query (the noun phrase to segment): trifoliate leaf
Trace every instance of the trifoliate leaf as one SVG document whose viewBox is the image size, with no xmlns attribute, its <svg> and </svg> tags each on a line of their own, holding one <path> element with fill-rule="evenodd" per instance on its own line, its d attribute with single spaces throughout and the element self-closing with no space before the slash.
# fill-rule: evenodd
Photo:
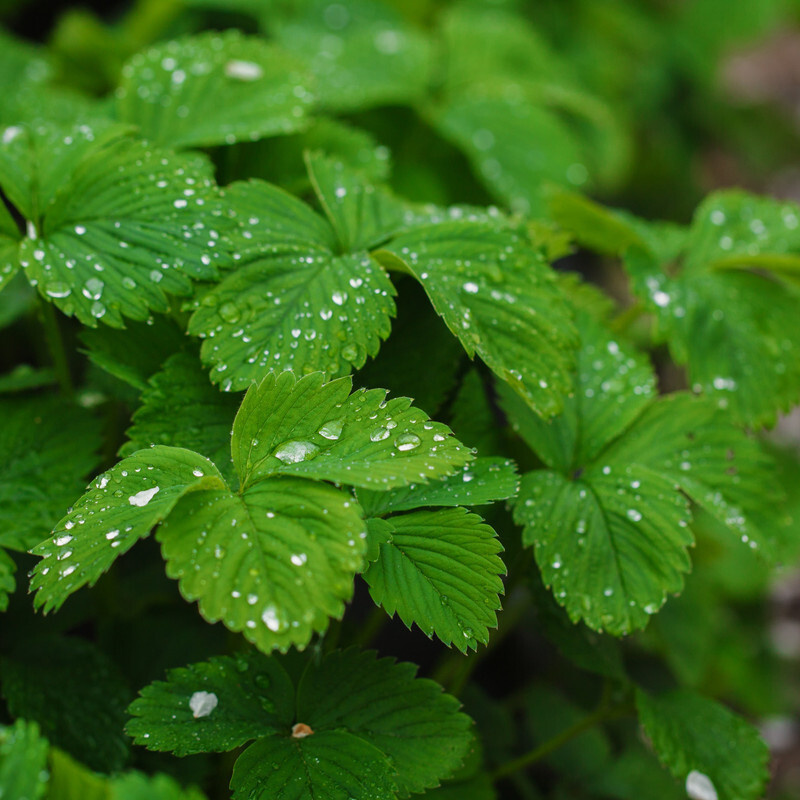
<svg viewBox="0 0 800 800">
<path fill-rule="evenodd" d="M 416 667 L 352 650 L 330 652 L 318 663 L 310 659 L 295 694 L 279 659 L 253 654 L 221 658 L 170 672 L 167 683 L 158 682 L 144 689 L 129 711 L 134 715 L 127 728 L 136 742 L 157 750 L 170 750 L 180 754 L 233 749 L 253 738 L 257 741 L 239 757 L 233 779 L 234 798 L 267 800 L 282 791 L 299 800 L 321 797 L 389 800 L 432 787 L 458 767 L 471 741 L 470 719 L 458 711 L 458 702 L 430 680 L 415 678 Z"/>
<path fill-rule="evenodd" d="M 125 129 L 103 123 L 95 126 L 61 127 L 43 125 L 15 128 L 13 135 L 4 135 L 0 144 L 0 186 L 27 224 L 27 236 L 19 243 L 17 260 L 41 295 L 88 326 L 96 326 L 98 319 L 117 328 L 123 326 L 123 317 L 144 321 L 152 310 L 167 311 L 166 293 L 189 294 L 190 277 L 211 278 L 217 274 L 215 265 L 228 259 L 219 246 L 220 211 L 209 162 L 199 155 L 175 155 L 129 137 Z"/>
<path fill-rule="evenodd" d="M 505 386 L 499 385 L 500 400 L 513 428 L 549 467 L 564 472 L 576 469 L 595 458 L 606 445 L 628 427 L 655 395 L 655 378 L 652 368 L 645 357 L 619 341 L 603 326 L 581 311 L 575 319 L 582 341 L 576 355 L 576 386 L 574 394 L 565 398 L 563 411 L 558 416 L 545 420 L 532 412 L 518 395 Z"/>
<path fill-rule="evenodd" d="M 435 635 L 445 644 L 465 652 L 490 639 L 488 629 L 496 627 L 496 612 L 500 607 L 499 594 L 504 590 L 500 576 L 506 572 L 498 553 L 503 549 L 494 531 L 477 516 L 460 507 L 436 511 L 420 511 L 388 518 L 392 527 L 391 540 L 380 546 L 380 557 L 363 573 L 373 600 L 392 616 L 396 613 L 409 629 L 415 622 L 428 637 Z"/>
<path fill-rule="evenodd" d="M 297 718 L 315 730 L 344 729 L 364 739 L 388 755 L 397 773 L 397 781 L 401 796 L 433 787 L 457 768 L 465 756 L 472 737 L 469 718 L 458 712 L 459 704 L 453 697 L 441 693 L 441 688 L 433 681 L 415 678 L 416 667 L 408 663 L 396 663 L 389 658 L 376 659 L 374 652 L 360 652 L 352 649 L 330 653 L 315 669 L 308 669 L 298 687 Z"/>
<path fill-rule="evenodd" d="M 373 248 L 385 240 L 389 234 L 402 227 L 404 221 L 405 205 L 382 187 L 376 187 L 364 181 L 363 177 L 340 161 L 332 159 L 318 153 L 305 155 L 309 176 L 320 203 L 336 233 L 341 251 L 350 252 Z"/>
<path fill-rule="evenodd" d="M 93 644 L 76 638 L 47 637 L 30 640 L 17 648 L 2 661 L 2 693 L 13 716 L 36 721 L 50 742 L 67 751 L 93 769 L 108 772 L 120 769 L 128 757 L 128 744 L 122 733 L 125 719 L 124 710 L 130 699 L 128 687 L 113 663 Z"/>
<path fill-rule="evenodd" d="M 220 657 L 185 667 L 169 670 L 166 681 L 157 681 L 142 689 L 139 697 L 129 707 L 130 719 L 125 729 L 135 742 L 152 750 L 167 751 L 182 756 L 205 752 L 222 752 L 234 749 L 253 739 L 274 734 L 289 734 L 293 722 L 295 688 L 279 659 L 253 652 L 230 657 Z"/>
<path fill-rule="evenodd" d="M 769 755 L 767 747 L 756 730 L 743 719 L 712 699 L 684 690 L 679 690 L 653 697 L 640 690 L 636 694 L 636 704 L 642 726 L 660 760 L 679 781 L 689 786 L 694 782 L 708 781 L 713 787 L 719 800 L 754 800 L 762 796 L 768 776 L 767 766 Z"/>
<path fill-rule="evenodd" d="M 322 108 L 340 111 L 350 111 L 374 106 L 410 102 L 421 97 L 426 90 L 431 64 L 430 45 L 424 35 L 407 24 L 386 4 L 378 4 L 364 0 L 351 0 L 344 5 L 337 4 L 333 13 L 325 0 L 304 0 L 286 7 L 292 10 L 283 16 L 272 9 L 263 15 L 264 24 L 284 48 L 303 62 L 314 76 L 316 92 Z"/>
<path fill-rule="evenodd" d="M 166 360 L 162 370 L 153 375 L 141 396 L 141 405 L 133 415 L 133 424 L 127 431 L 129 441 L 119 451 L 124 457 L 153 444 L 182 447 L 207 456 L 226 478 L 233 475 L 230 453 L 230 429 L 241 399 L 236 396 L 222 393 L 210 383 L 196 353 L 176 353 Z"/>
<path fill-rule="evenodd" d="M 56 398 L 42 397 L 0 400 L 0 478 L 0 545 L 24 552 L 46 538 L 59 518 L 85 485 L 86 477 L 98 464 L 96 452 L 99 445 L 98 424 L 89 412 Z"/>
<path fill-rule="evenodd" d="M 781 493 L 774 484 L 771 460 L 757 442 L 732 425 L 729 416 L 722 412 L 707 398 L 697 398 L 685 393 L 676 393 L 651 404 L 622 437 L 607 449 L 602 458 L 608 463 L 621 466 L 633 464 L 647 465 L 669 479 L 696 503 L 727 527 L 734 536 L 768 558 L 772 555 L 773 543 L 758 527 L 752 514 L 774 508 L 781 500 Z"/>
<path fill-rule="evenodd" d="M 387 513 L 414 509 L 426 506 L 480 506 L 515 496 L 519 487 L 519 480 L 514 461 L 492 457 L 479 457 L 458 471 L 442 480 L 419 485 L 413 484 L 406 487 L 383 492 L 361 489 L 356 493 L 360 504 L 368 516 L 379 516 Z"/>
<path fill-rule="evenodd" d="M 523 544 L 532 546 L 545 584 L 552 587 L 555 596 L 573 621 L 582 620 L 593 629 L 623 635 L 646 625 L 648 618 L 662 606 L 668 594 L 679 591 L 690 563 L 686 548 L 694 541 L 687 528 L 690 517 L 687 500 L 675 489 L 672 481 L 642 466 L 614 469 L 592 465 L 576 481 L 549 469 L 532 472 L 523 476 L 514 514 L 515 521 L 523 526 Z"/>
<path fill-rule="evenodd" d="M 796 288 L 780 278 L 794 276 L 800 264 L 800 208 L 794 204 L 780 204 L 734 191 L 711 195 L 697 211 L 683 254 L 683 263 L 679 270 L 667 264 L 660 253 L 638 247 L 628 251 L 625 263 L 635 292 L 655 315 L 662 335 L 667 339 L 674 360 L 688 366 L 689 380 L 695 389 L 709 394 L 743 423 L 759 425 L 773 421 L 777 411 L 792 406 L 800 395 L 800 361 L 795 355 L 800 348 L 800 333 L 796 311 L 798 296 Z"/>
<path fill-rule="evenodd" d="M 157 533 L 170 577 L 178 579 L 182 595 L 189 601 L 198 600 L 201 613 L 210 622 L 221 620 L 230 630 L 239 631 L 265 653 L 277 648 L 284 652 L 294 645 L 300 650 L 307 645 L 314 633 L 326 630 L 330 617 L 341 618 L 345 602 L 352 596 L 354 575 L 362 568 L 366 547 L 366 527 L 359 508 L 350 495 L 326 484 L 290 477 L 280 477 L 258 481 L 238 496 L 225 489 L 194 492 L 181 500 Z"/>
<path fill-rule="evenodd" d="M 137 125 L 143 137 L 156 143 L 176 148 L 206 146 L 293 132 L 302 127 L 313 100 L 308 72 L 287 53 L 258 37 L 247 37 L 234 29 L 222 33 L 208 32 L 159 44 L 135 56 L 123 67 L 121 83 L 115 94 L 118 117 L 123 121 Z"/>
<path fill-rule="evenodd" d="M 205 800 L 205 795 L 194 787 L 184 788 L 172 778 L 163 774 L 149 776 L 139 773 L 131 772 L 112 780 L 110 800 Z"/>
<path fill-rule="evenodd" d="M 29 722 L 20 719 L 10 726 L 0 726 L 0 787 L 3 791 L 3 800 L 38 800 L 43 797 L 46 787 L 47 777 L 46 764 L 48 749 L 48 741 L 40 736 L 39 727 L 35 722 Z"/>
<path fill-rule="evenodd" d="M 384 753 L 367 741 L 346 731 L 327 730 L 302 738 L 273 737 L 260 740 L 247 749 L 236 762 L 231 781 L 234 800 L 270 800 L 276 797 L 290 797 L 306 800 L 321 797 L 332 800 L 390 800 L 396 796 L 391 763 Z"/>
<path fill-rule="evenodd" d="M 141 391 L 148 389 L 148 379 L 160 369 L 168 357 L 184 346 L 187 340 L 183 332 L 173 321 L 159 315 L 146 323 L 128 323 L 125 329 L 83 329 L 80 334 L 80 339 L 87 348 L 86 354 L 93 363 L 110 374 Z"/>
<path fill-rule="evenodd" d="M 366 253 L 334 254 L 333 230 L 319 215 L 297 200 L 283 201 L 288 195 L 256 181 L 236 187 L 229 194 L 240 218 L 248 220 L 236 241 L 242 243 L 240 265 L 203 298 L 189 323 L 189 332 L 205 339 L 201 352 L 204 362 L 213 366 L 212 379 L 228 390 L 241 390 L 271 370 L 325 370 L 330 377 L 348 373 L 364 364 L 368 356 L 376 356 L 382 339 L 388 338 L 395 309 L 393 298 L 395 290 L 383 268 Z M 269 210 L 282 205 L 278 214 L 270 215 Z"/>
<path fill-rule="evenodd" d="M 323 375 L 316 373 L 298 379 L 291 373 L 285 372 L 278 375 L 270 374 L 261 383 L 250 387 L 234 422 L 232 444 L 233 460 L 244 488 L 269 475 L 289 474 L 369 488 L 381 487 L 387 489 L 442 477 L 471 460 L 471 452 L 453 438 L 447 426 L 430 420 L 425 413 L 411 406 L 408 398 L 386 399 L 386 391 L 378 389 L 351 391 L 352 381 L 347 377 L 325 383 Z"/>
<path fill-rule="evenodd" d="M 458 337 L 470 357 L 477 353 L 498 376 L 509 383 L 539 413 L 549 415 L 557 411 L 570 385 L 568 372 L 571 366 L 575 336 L 566 303 L 556 286 L 552 273 L 539 254 L 523 244 L 515 234 L 485 223 L 459 222 L 420 227 L 394 239 L 376 256 L 387 261 L 398 258 L 422 284 L 435 308 L 453 334 Z"/>
<path fill-rule="evenodd" d="M 210 488 L 225 486 L 221 475 L 212 463 L 198 454 L 178 448 L 157 446 L 140 451 L 121 461 L 93 481 L 85 493 L 55 527 L 52 537 L 34 548 L 33 553 L 42 557 L 32 573 L 31 589 L 37 592 L 33 606 L 44 608 L 45 612 L 59 608 L 70 594 L 86 584 L 92 586 L 119 556 L 126 552 L 166 517 L 185 493 Z"/>
</svg>

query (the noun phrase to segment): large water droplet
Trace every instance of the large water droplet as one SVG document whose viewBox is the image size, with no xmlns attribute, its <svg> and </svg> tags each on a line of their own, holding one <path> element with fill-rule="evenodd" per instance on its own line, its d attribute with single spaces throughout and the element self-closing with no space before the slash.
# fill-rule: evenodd
<svg viewBox="0 0 800 800">
<path fill-rule="evenodd" d="M 233 324 L 239 321 L 241 315 L 238 307 L 234 303 L 226 302 L 220 307 L 218 312 L 221 318 L 225 321 Z"/>
<path fill-rule="evenodd" d="M 281 445 L 274 453 L 275 457 L 286 464 L 296 463 L 309 460 L 315 456 L 319 452 L 319 448 L 313 443 L 306 441 L 290 441 Z"/>
<path fill-rule="evenodd" d="M 422 440 L 416 434 L 410 433 L 399 435 L 394 443 L 396 448 L 401 451 L 407 451 L 412 450 L 419 446 Z"/>
<path fill-rule="evenodd" d="M 321 426 L 318 432 L 321 436 L 329 440 L 335 441 L 338 440 L 341 435 L 343 429 L 344 421 L 343 419 L 329 420 Z"/>
<path fill-rule="evenodd" d="M 45 291 L 46 295 L 52 298 L 65 298 L 71 294 L 71 289 L 68 284 L 61 282 L 53 282 L 45 285 Z"/>
</svg>

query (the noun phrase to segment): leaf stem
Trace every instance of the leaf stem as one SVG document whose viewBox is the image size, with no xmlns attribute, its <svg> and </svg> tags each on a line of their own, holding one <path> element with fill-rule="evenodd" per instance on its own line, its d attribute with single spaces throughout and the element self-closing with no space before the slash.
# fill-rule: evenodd
<svg viewBox="0 0 800 800">
<path fill-rule="evenodd" d="M 74 387 L 70 370 L 59 321 L 51 303 L 39 297 L 39 316 L 44 329 L 44 337 L 61 391 L 66 398 L 70 399 L 74 398 Z"/>
<path fill-rule="evenodd" d="M 366 619 L 361 625 L 359 630 L 352 638 L 352 643 L 360 648 L 364 648 L 371 644 L 373 640 L 382 629 L 385 624 L 389 619 L 388 615 L 382 607 L 376 605 L 370 612 Z"/>
<path fill-rule="evenodd" d="M 627 715 L 632 712 L 632 707 L 627 702 L 616 705 L 609 705 L 605 691 L 604 695 L 595 711 L 553 737 L 535 747 L 528 752 L 499 766 L 489 774 L 493 783 L 531 765 L 563 746 L 573 739 L 600 723 L 612 720 Z"/>
</svg>

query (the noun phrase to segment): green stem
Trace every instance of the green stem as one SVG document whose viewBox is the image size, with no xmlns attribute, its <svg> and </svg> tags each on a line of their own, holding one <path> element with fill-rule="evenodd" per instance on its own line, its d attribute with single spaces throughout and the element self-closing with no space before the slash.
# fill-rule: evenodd
<svg viewBox="0 0 800 800">
<path fill-rule="evenodd" d="M 39 314 L 44 330 L 44 335 L 60 388 L 65 397 L 72 399 L 74 395 L 74 388 L 60 326 L 58 319 L 52 305 L 43 298 L 39 298 Z"/>
<path fill-rule="evenodd" d="M 629 714 L 632 710 L 629 704 L 624 704 L 609 706 L 604 696 L 596 710 L 573 725 L 519 757 L 499 766 L 490 774 L 490 778 L 495 782 L 519 771 L 535 763 L 566 744 L 570 741 L 598 724 Z"/>
<path fill-rule="evenodd" d="M 353 644 L 361 648 L 367 647 L 382 629 L 389 617 L 383 608 L 379 606 L 375 606 L 361 626 L 358 632 L 352 639 Z"/>
</svg>

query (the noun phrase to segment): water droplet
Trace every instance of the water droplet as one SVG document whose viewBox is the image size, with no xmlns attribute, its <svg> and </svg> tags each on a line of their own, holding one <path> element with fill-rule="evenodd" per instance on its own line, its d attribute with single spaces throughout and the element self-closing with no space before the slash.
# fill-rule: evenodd
<svg viewBox="0 0 800 800">
<path fill-rule="evenodd" d="M 71 288 L 66 283 L 60 282 L 53 282 L 46 285 L 45 290 L 46 295 L 53 298 L 65 298 L 71 294 Z"/>
<path fill-rule="evenodd" d="M 233 59 L 226 63 L 224 69 L 225 75 L 229 78 L 246 82 L 254 81 L 260 79 L 263 75 L 263 68 L 258 64 L 251 61 Z"/>
<path fill-rule="evenodd" d="M 274 606 L 271 605 L 266 607 L 266 608 L 262 614 L 262 620 L 267 627 L 273 632 L 277 632 L 281 630 L 282 626 L 281 622 L 278 617 L 277 612 Z"/>
<path fill-rule="evenodd" d="M 390 434 L 389 430 L 385 427 L 378 427 L 371 432 L 370 436 L 370 440 L 374 442 L 385 440 Z"/>
<path fill-rule="evenodd" d="M 421 439 L 416 434 L 410 433 L 400 435 L 396 438 L 394 444 L 397 449 L 401 451 L 409 451 L 414 449 L 420 445 Z"/>
<path fill-rule="evenodd" d="M 160 491 L 160 487 L 157 486 L 150 489 L 143 490 L 129 497 L 129 503 L 132 505 L 141 507 L 146 506 L 155 495 Z"/>
<path fill-rule="evenodd" d="M 717 790 L 709 777 L 703 773 L 693 769 L 687 776 L 685 788 L 688 796 L 692 800 L 718 800 Z"/>
<path fill-rule="evenodd" d="M 343 419 L 338 419 L 334 420 L 331 420 L 323 424 L 318 431 L 319 435 L 329 440 L 335 441 L 338 440 L 341 435 L 343 429 L 344 421 Z"/>
<path fill-rule="evenodd" d="M 234 324 L 240 320 L 240 309 L 233 303 L 227 302 L 220 306 L 218 313 L 223 320 L 229 323 Z"/>
<path fill-rule="evenodd" d="M 274 452 L 274 456 L 279 460 L 285 464 L 290 464 L 310 460 L 319 452 L 319 448 L 315 444 L 305 441 L 290 441 L 283 444 Z"/>
<path fill-rule="evenodd" d="M 296 566 L 301 566 L 307 562 L 307 556 L 304 552 L 299 554 L 293 554 L 290 559 L 292 563 Z"/>
</svg>

